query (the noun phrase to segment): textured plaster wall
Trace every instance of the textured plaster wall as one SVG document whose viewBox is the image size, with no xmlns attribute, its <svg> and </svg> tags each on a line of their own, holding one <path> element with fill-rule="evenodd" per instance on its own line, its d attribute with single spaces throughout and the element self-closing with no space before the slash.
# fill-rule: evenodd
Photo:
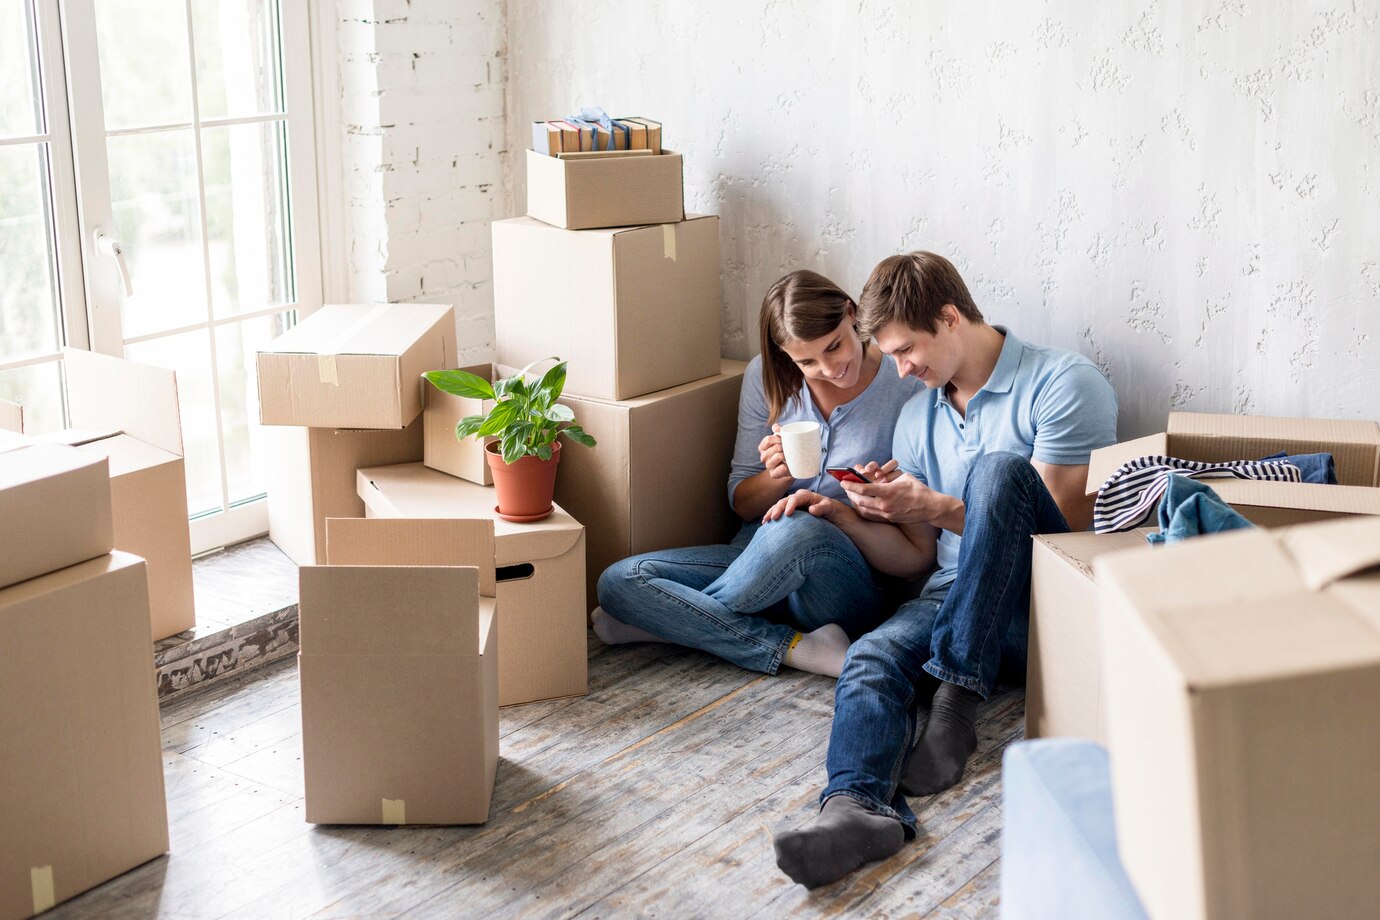
<svg viewBox="0 0 1380 920">
<path fill-rule="evenodd" d="M 1375 0 L 1359 2 L 988 2 L 860 3 L 727 0 L 628 3 L 507 1 L 507 147 L 518 152 L 528 144 L 528 122 L 592 104 L 664 120 L 667 144 L 685 153 L 687 208 L 722 215 L 724 351 L 734 357 L 755 353 L 757 306 L 770 281 L 797 266 L 822 270 L 856 294 L 876 260 L 896 251 L 927 248 L 954 259 L 988 317 L 1030 339 L 1080 350 L 1107 372 L 1120 396 L 1124 437 L 1157 429 L 1169 408 L 1380 419 L 1380 11 Z M 510 213 L 520 213 L 524 199 L 522 160 L 513 158 Z"/>
</svg>

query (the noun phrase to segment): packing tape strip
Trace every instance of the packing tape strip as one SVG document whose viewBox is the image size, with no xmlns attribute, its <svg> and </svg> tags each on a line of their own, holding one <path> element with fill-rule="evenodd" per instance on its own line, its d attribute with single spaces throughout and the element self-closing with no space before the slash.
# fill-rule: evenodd
<svg viewBox="0 0 1380 920">
<path fill-rule="evenodd" d="M 390 304 L 381 304 L 374 307 L 339 333 L 332 342 L 322 349 L 318 356 L 318 374 L 321 382 L 339 386 L 335 359 L 338 352 L 360 331 L 371 323 L 390 308 Z"/>
<path fill-rule="evenodd" d="M 56 904 L 55 900 L 52 865 L 38 867 L 32 867 L 30 871 L 31 877 L 31 889 L 34 915 L 52 908 Z"/>
<path fill-rule="evenodd" d="M 335 354 L 323 354 L 317 356 L 318 376 L 320 383 L 339 386 L 336 358 Z"/>
<path fill-rule="evenodd" d="M 676 224 L 663 224 L 663 254 L 664 258 L 674 261 L 677 259 L 676 250 Z"/>
<path fill-rule="evenodd" d="M 382 818 L 381 823 L 398 825 L 405 824 L 405 800 L 395 800 L 382 798 Z"/>
</svg>

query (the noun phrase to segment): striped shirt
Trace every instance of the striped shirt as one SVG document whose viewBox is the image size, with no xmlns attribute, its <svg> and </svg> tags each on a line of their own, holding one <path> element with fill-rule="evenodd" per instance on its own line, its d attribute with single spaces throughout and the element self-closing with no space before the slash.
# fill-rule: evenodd
<svg viewBox="0 0 1380 920">
<path fill-rule="evenodd" d="M 1122 532 L 1136 528 L 1156 512 L 1171 475 L 1187 476 L 1194 479 L 1231 478 L 1300 483 L 1303 477 L 1298 467 L 1284 460 L 1242 461 L 1211 463 L 1153 455 L 1132 460 L 1120 466 L 1106 481 L 1099 490 L 1094 509 L 1094 529 L 1096 533 Z"/>
</svg>

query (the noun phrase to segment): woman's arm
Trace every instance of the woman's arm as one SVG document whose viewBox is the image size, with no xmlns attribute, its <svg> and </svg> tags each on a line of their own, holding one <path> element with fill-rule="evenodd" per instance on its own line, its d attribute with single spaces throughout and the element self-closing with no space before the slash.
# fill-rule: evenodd
<svg viewBox="0 0 1380 920">
<path fill-rule="evenodd" d="M 830 520 L 852 541 L 872 567 L 886 574 L 904 578 L 917 578 L 932 568 L 935 562 L 937 530 L 925 524 L 900 526 L 864 519 L 845 503 L 808 490 L 799 490 L 775 504 L 764 516 L 764 524 L 801 511 Z"/>
</svg>

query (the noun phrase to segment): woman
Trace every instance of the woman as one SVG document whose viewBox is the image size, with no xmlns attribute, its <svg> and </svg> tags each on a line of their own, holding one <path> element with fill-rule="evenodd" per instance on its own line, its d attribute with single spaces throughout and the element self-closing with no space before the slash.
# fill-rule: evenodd
<svg viewBox="0 0 1380 920">
<path fill-rule="evenodd" d="M 709 652 L 749 669 L 775 674 L 781 665 L 838 677 L 850 641 L 886 618 L 885 578 L 872 570 L 852 543 L 831 522 L 800 514 L 764 524 L 760 520 L 779 499 L 801 488 L 846 501 L 848 496 L 824 468 L 886 462 L 891 457 L 894 425 L 904 402 L 923 387 L 915 378 L 899 378 L 894 362 L 857 332 L 855 303 L 842 290 L 818 273 L 797 270 L 774 283 L 763 301 L 760 320 L 761 352 L 747 367 L 741 392 L 737 442 L 728 484 L 729 503 L 745 522 L 733 543 L 645 553 L 609 566 L 598 582 L 600 606 L 591 613 L 595 631 L 608 645 L 637 641 L 672 642 Z M 823 455 L 819 476 L 795 480 L 787 468 L 779 434 L 780 427 L 799 420 L 820 423 Z"/>
</svg>

